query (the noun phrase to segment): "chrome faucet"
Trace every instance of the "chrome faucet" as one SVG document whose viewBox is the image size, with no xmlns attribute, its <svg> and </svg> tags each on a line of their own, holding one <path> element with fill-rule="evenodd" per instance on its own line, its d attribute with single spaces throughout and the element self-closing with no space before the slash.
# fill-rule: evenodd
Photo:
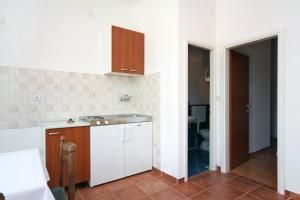
<svg viewBox="0 0 300 200">
<path fill-rule="evenodd" d="M 124 96 L 120 98 L 120 101 L 123 102 L 130 102 L 132 96 L 130 96 L 126 94 Z"/>
</svg>

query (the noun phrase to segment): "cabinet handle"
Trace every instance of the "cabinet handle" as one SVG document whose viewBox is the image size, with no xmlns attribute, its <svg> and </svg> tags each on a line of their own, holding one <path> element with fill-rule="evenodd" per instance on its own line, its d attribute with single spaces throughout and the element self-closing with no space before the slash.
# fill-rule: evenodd
<svg viewBox="0 0 300 200">
<path fill-rule="evenodd" d="M 138 70 L 133 69 L 129 70 L 132 72 L 136 72 Z"/>
<path fill-rule="evenodd" d="M 130 142 L 131 138 L 131 132 L 130 127 L 131 126 L 127 125 L 125 127 L 126 131 L 125 129 L 125 142 Z"/>
<path fill-rule="evenodd" d="M 121 71 L 127 71 L 129 69 L 125 68 L 121 68 Z"/>
<path fill-rule="evenodd" d="M 50 132 L 48 135 L 50 136 L 59 135 L 61 133 L 59 132 Z"/>
</svg>

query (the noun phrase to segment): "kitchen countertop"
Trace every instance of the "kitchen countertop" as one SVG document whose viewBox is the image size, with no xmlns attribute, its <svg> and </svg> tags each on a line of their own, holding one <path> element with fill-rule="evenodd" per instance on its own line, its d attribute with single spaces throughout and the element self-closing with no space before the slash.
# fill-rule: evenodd
<svg viewBox="0 0 300 200">
<path fill-rule="evenodd" d="M 88 117 L 74 118 L 74 123 L 67 123 L 67 120 L 60 120 L 42 121 L 41 126 L 45 129 L 67 128 L 76 127 L 88 126 L 103 125 L 126 124 L 134 123 L 147 122 L 152 121 L 152 116 L 136 114 L 121 114 L 119 115 L 103 115 L 99 117 L 103 117 L 102 118 L 94 120 L 90 120 L 90 118 Z M 101 122 L 99 124 L 95 123 L 97 122 Z M 93 119 L 93 116 L 91 116 L 92 118 Z"/>
<path fill-rule="evenodd" d="M 79 127 L 86 126 L 90 126 L 90 123 L 87 122 L 82 120 L 75 120 L 75 122 L 73 123 L 67 123 L 67 121 L 65 120 L 57 120 L 53 121 L 46 121 L 42 122 L 42 127 L 46 129 L 64 128 Z"/>
</svg>

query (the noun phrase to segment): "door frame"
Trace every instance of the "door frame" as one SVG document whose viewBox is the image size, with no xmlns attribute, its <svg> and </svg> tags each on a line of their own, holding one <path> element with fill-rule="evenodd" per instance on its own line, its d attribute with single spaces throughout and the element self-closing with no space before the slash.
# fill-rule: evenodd
<svg viewBox="0 0 300 200">
<path fill-rule="evenodd" d="M 210 138 L 209 145 L 210 143 L 209 162 L 209 170 L 217 170 L 216 162 L 217 158 L 216 152 L 217 154 L 216 139 L 216 125 L 215 93 L 216 84 L 215 83 L 216 59 L 216 51 L 214 46 L 210 44 L 206 44 L 206 43 L 193 40 L 187 40 L 185 43 L 185 64 L 183 70 L 183 86 L 184 88 L 182 97 L 183 113 L 183 120 L 184 124 L 183 131 L 184 139 L 183 137 L 184 164 L 183 168 L 184 176 L 184 181 L 188 181 L 189 177 L 188 176 L 188 66 L 189 68 L 188 59 L 188 49 L 189 45 L 207 50 L 210 52 L 210 92 L 209 96 L 210 100 L 210 111 L 209 109 L 210 117 Z"/>
<path fill-rule="evenodd" d="M 225 70 L 223 75 L 225 88 L 224 89 L 225 94 L 224 105 L 224 116 L 225 133 L 223 143 L 224 150 L 225 154 L 225 158 L 223 160 L 221 168 L 222 172 L 229 172 L 230 168 L 229 163 L 230 165 L 229 138 L 229 86 L 229 53 L 230 49 L 243 45 L 249 44 L 257 42 L 276 37 L 278 38 L 278 55 L 277 88 L 277 103 L 278 101 L 277 110 L 277 191 L 282 194 L 284 194 L 285 186 L 285 157 L 284 153 L 285 145 L 284 135 L 285 125 L 285 29 L 281 29 L 266 33 L 265 33 L 248 38 L 225 45 L 221 48 L 223 57 L 221 63 Z"/>
</svg>

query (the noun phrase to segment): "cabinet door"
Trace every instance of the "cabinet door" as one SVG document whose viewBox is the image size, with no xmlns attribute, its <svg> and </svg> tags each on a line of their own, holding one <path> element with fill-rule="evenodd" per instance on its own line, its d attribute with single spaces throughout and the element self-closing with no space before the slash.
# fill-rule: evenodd
<svg viewBox="0 0 300 200">
<path fill-rule="evenodd" d="M 60 176 L 59 178 L 60 163 L 60 159 L 59 155 L 60 151 L 60 137 L 63 135 L 64 129 L 50 129 L 46 131 L 46 164 L 50 179 L 49 183 L 48 184 L 50 188 L 54 187 L 59 186 L 59 182 Z"/>
<path fill-rule="evenodd" d="M 137 74 L 144 75 L 144 34 L 126 29 L 114 26 L 112 26 L 112 72 L 124 73 Z"/>
<path fill-rule="evenodd" d="M 74 128 L 50 129 L 46 131 L 46 163 L 47 169 L 49 173 L 50 179 L 49 184 L 48 182 L 49 187 L 55 187 L 59 186 L 59 181 L 60 159 L 59 154 L 60 148 L 59 143 L 60 145 L 60 137 L 65 136 L 67 142 L 73 142 L 76 146 L 76 183 L 84 182 L 85 181 L 89 181 L 90 175 L 90 145 L 89 147 L 90 138 L 89 127 L 78 127 Z M 67 165 L 65 165 L 64 178 L 64 185 L 67 185 Z"/>
<path fill-rule="evenodd" d="M 128 30 L 119 27 L 113 26 L 112 27 L 112 72 L 127 73 L 131 72 L 130 71 L 132 46 L 131 36 L 131 32 Z"/>
<path fill-rule="evenodd" d="M 136 123 L 125 125 L 125 176 L 128 176 L 150 170 L 152 169 L 152 122 L 146 122 L 142 123 Z"/>
<path fill-rule="evenodd" d="M 131 56 L 130 73 L 143 75 L 144 73 L 144 34 L 132 31 L 131 34 L 131 38 L 132 44 L 131 48 L 132 48 Z"/>
<path fill-rule="evenodd" d="M 85 181 L 89 181 L 90 177 L 90 128 L 88 127 L 78 127 L 74 128 L 66 128 L 64 132 L 64 136 L 65 136 L 67 142 L 71 142 L 75 144 L 76 144 L 76 183 L 85 182 Z M 65 177 L 65 183 L 67 183 L 67 177 Z"/>
<path fill-rule="evenodd" d="M 119 179 L 124 177 L 124 125 L 113 125 L 109 126 L 103 126 L 91 127 L 91 136 L 90 140 L 91 146 L 91 173 L 90 186 L 94 187 L 93 186 L 111 181 Z"/>
</svg>

